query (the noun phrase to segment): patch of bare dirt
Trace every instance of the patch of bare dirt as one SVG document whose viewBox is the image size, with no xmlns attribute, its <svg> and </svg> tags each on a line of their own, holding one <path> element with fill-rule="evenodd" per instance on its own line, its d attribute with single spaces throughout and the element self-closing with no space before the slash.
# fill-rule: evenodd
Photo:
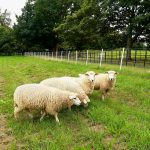
<svg viewBox="0 0 150 150">
<path fill-rule="evenodd" d="M 125 142 L 120 141 L 120 139 L 118 139 L 116 140 L 113 136 L 109 135 L 110 136 L 106 136 L 103 140 L 104 141 L 102 141 L 104 145 L 106 148 L 106 149 L 111 146 L 113 150 L 128 150 L 128 149 Z"/>
<path fill-rule="evenodd" d="M 6 115 L 0 115 L 0 149 L 2 150 L 6 150 L 15 139 L 12 135 L 11 129 L 7 127 L 7 119 Z"/>
<path fill-rule="evenodd" d="M 113 141 L 113 137 L 109 135 L 110 136 L 108 136 L 103 139 L 103 143 L 107 145 L 108 145 Z"/>
<path fill-rule="evenodd" d="M 101 124 L 98 124 L 90 126 L 90 129 L 95 132 L 105 132 L 107 128 L 103 125 Z"/>
<path fill-rule="evenodd" d="M 137 105 L 136 102 L 137 101 L 128 101 L 128 105 L 133 106 Z"/>
</svg>

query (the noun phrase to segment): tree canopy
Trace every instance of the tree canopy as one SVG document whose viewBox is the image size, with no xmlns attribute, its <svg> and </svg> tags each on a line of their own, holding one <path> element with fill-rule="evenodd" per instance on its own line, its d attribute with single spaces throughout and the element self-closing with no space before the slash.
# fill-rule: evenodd
<svg viewBox="0 0 150 150">
<path fill-rule="evenodd" d="M 17 22 L 18 22 L 14 27 L 15 32 L 17 37 L 21 40 L 21 42 L 25 43 L 26 47 L 27 48 L 35 46 L 40 49 L 42 48 L 45 49 L 57 49 L 58 45 L 58 38 L 57 33 L 53 30 L 56 26 L 60 24 L 63 19 L 68 15 L 66 14 L 70 14 L 76 9 L 74 8 L 78 8 L 78 5 L 76 1 L 65 0 L 57 0 L 59 1 L 53 0 L 31 0 L 26 3 L 26 5 L 22 11 L 22 15 L 17 17 Z"/>
<path fill-rule="evenodd" d="M 19 49 L 18 45 L 19 45 L 16 40 L 14 36 L 14 32 L 12 28 L 10 28 L 11 21 L 10 16 L 10 15 L 7 10 L 4 10 L 3 13 L 0 9 L 0 52 L 3 53 L 9 53 L 9 54 Z"/>
<path fill-rule="evenodd" d="M 67 16 L 65 20 L 55 29 L 60 34 L 60 38 L 63 38 L 64 42 L 67 42 L 76 47 L 82 43 L 81 45 L 86 47 L 90 46 L 91 47 L 92 43 L 98 48 L 99 46 L 106 47 L 110 47 L 108 46 L 115 47 L 120 46 L 120 47 L 124 46 L 132 49 L 133 43 L 143 41 L 149 42 L 150 28 L 150 2 L 144 0 L 138 1 L 140 0 L 129 0 L 131 1 L 123 0 L 85 0 L 80 9 L 73 14 Z M 76 44 L 73 39 L 78 42 Z"/>
<path fill-rule="evenodd" d="M 13 25 L 13 29 L 10 28 L 10 15 L 6 9 L 3 13 L 0 9 L 0 50 L 11 49 L 11 45 L 17 43 L 17 47 L 14 49 L 18 49 L 18 47 L 23 50 L 35 51 L 40 50 L 40 51 L 45 49 L 54 50 L 64 49 L 65 50 L 72 49 L 76 49 L 80 50 L 85 49 L 94 49 L 109 48 L 126 47 L 130 50 L 133 46 L 140 46 L 142 42 L 146 42 L 148 46 L 150 42 L 150 1 L 144 0 L 56 0 L 28 0 L 25 5 L 20 16 L 16 16 L 17 18 L 17 23 Z M 10 48 L 6 48 L 8 47 L 3 43 L 10 43 Z M 9 40 L 10 42 L 6 41 Z M 130 52 L 129 55 L 130 58 Z"/>
</svg>

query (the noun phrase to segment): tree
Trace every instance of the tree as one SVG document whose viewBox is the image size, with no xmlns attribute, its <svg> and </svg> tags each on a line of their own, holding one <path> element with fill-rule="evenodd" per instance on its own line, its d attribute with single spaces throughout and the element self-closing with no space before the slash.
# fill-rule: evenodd
<svg viewBox="0 0 150 150">
<path fill-rule="evenodd" d="M 81 8 L 73 13 L 68 15 L 62 23 L 57 26 L 54 30 L 56 32 L 57 32 L 61 41 L 61 47 L 65 48 L 66 49 L 71 49 L 69 48 L 81 50 L 82 49 L 89 47 L 89 46 L 95 38 L 93 37 L 97 35 L 94 35 L 92 34 L 94 30 L 94 28 L 91 28 L 93 26 L 94 27 L 94 23 L 92 17 L 91 19 L 91 23 L 89 17 L 91 14 L 91 8 L 92 10 L 91 2 L 87 1 L 83 1 L 83 3 L 81 3 Z"/>
<path fill-rule="evenodd" d="M 128 58 L 131 58 L 130 48 L 134 45 L 132 44 L 138 42 L 145 41 L 149 42 L 150 24 L 150 2 L 143 0 L 114 0 L 84 0 L 84 3 L 82 4 L 80 9 L 73 14 L 67 16 L 63 23 L 61 24 L 55 29 L 58 33 L 63 42 L 75 45 L 75 47 L 80 46 L 80 48 L 84 48 L 84 46 L 92 48 L 94 45 L 98 48 L 107 44 L 107 46 L 124 46 L 128 48 Z M 77 43 L 73 43 L 74 38 Z"/>
<path fill-rule="evenodd" d="M 22 11 L 22 15 L 16 18 L 18 23 L 14 26 L 14 28 L 17 38 L 21 40 L 21 42 L 25 44 L 26 48 L 30 48 L 36 45 L 38 45 L 39 49 L 50 49 L 57 50 L 58 44 L 59 42 L 57 37 L 57 33 L 53 31 L 54 27 L 62 21 L 68 13 L 72 13 L 73 10 L 78 7 L 76 0 L 73 1 L 69 0 L 42 0 L 31 0 L 26 3 L 26 5 Z"/>
<path fill-rule="evenodd" d="M 34 47 L 36 42 L 36 38 L 37 32 L 38 32 L 34 23 L 34 1 L 31 1 L 31 0 L 27 2 L 25 6 L 22 10 L 22 15 L 20 16 L 16 16 L 17 18 L 17 24 L 15 24 L 13 28 L 14 28 L 14 30 L 16 38 L 17 39 L 24 45 L 24 49 L 29 50 L 33 45 Z"/>
<path fill-rule="evenodd" d="M 8 9 L 4 10 L 4 12 L 1 11 L 1 8 L 0 10 L 0 26 L 10 26 L 11 21 L 10 17 L 10 13 L 6 10 Z"/>
<path fill-rule="evenodd" d="M 80 9 L 72 14 L 73 15 L 68 15 L 64 21 L 58 26 L 54 29 L 58 34 L 60 39 L 62 40 L 62 42 L 61 46 L 65 48 L 65 47 L 77 49 L 85 49 L 89 48 L 98 49 L 104 48 L 113 47 L 117 44 L 120 45 L 120 40 L 118 42 L 115 39 L 122 39 L 122 35 L 119 34 L 115 31 L 112 32 L 108 25 L 106 23 L 106 17 L 105 12 L 101 9 L 102 5 L 100 2 L 102 1 L 90 0 L 85 0 L 82 4 Z"/>
<path fill-rule="evenodd" d="M 0 53 L 10 54 L 16 52 L 21 52 L 22 50 L 22 46 L 15 38 L 13 29 L 7 26 L 1 26 L 0 24 Z"/>
<path fill-rule="evenodd" d="M 12 29 L 9 27 L 11 22 L 10 15 L 7 11 L 6 9 L 4 12 L 1 12 L 1 9 L 0 11 L 0 53 L 9 53 L 9 54 L 17 50 L 18 45 L 19 45 L 14 36 L 13 29 Z"/>
<path fill-rule="evenodd" d="M 128 50 L 128 58 L 131 59 L 131 52 L 130 50 L 135 42 L 145 41 L 148 37 L 150 33 L 150 1 L 144 0 L 129 0 L 131 1 L 123 0 L 108 0 L 106 3 L 106 7 L 103 8 L 106 9 L 107 7 L 107 13 L 108 13 L 107 17 L 107 21 L 108 23 L 110 28 L 112 28 L 112 30 L 115 30 L 123 34 L 126 39 L 126 46 Z"/>
</svg>

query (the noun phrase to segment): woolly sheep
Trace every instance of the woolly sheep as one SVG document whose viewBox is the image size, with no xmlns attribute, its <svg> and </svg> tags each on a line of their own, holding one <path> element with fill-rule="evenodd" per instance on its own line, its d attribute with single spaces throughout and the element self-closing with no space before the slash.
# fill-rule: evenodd
<svg viewBox="0 0 150 150">
<path fill-rule="evenodd" d="M 116 77 L 117 73 L 114 71 L 108 71 L 105 73 L 101 73 L 95 76 L 94 86 L 94 90 L 100 90 L 100 91 L 102 94 L 102 100 L 104 100 L 106 95 L 107 95 L 107 91 L 108 93 L 115 85 L 116 81 Z"/>
<path fill-rule="evenodd" d="M 79 74 L 79 77 L 69 77 L 78 83 L 80 85 L 87 95 L 93 94 L 92 93 L 94 89 L 94 82 L 96 73 L 93 71 L 89 71 L 84 74 Z"/>
<path fill-rule="evenodd" d="M 19 112 L 26 110 L 29 116 L 32 117 L 33 117 L 30 111 L 35 109 L 44 112 L 41 117 L 40 120 L 42 120 L 45 115 L 48 114 L 55 116 L 56 122 L 59 122 L 58 116 L 57 116 L 59 111 L 64 108 L 71 108 L 72 105 L 77 105 L 77 106 L 81 104 L 81 102 L 77 96 L 77 94 L 72 92 L 66 91 L 61 90 L 53 87 L 48 87 L 41 84 L 25 84 L 16 88 L 15 92 L 14 93 L 14 115 L 17 120 L 19 116 Z"/>
<path fill-rule="evenodd" d="M 77 93 L 79 98 L 81 101 L 81 102 L 85 107 L 88 106 L 88 103 L 86 102 L 90 101 L 88 97 L 85 93 L 83 89 L 80 86 L 80 85 L 71 79 L 69 78 L 71 77 L 57 77 L 53 78 L 49 78 L 42 81 L 39 83 L 41 84 L 52 87 L 58 88 L 62 90 L 65 90 Z"/>
</svg>

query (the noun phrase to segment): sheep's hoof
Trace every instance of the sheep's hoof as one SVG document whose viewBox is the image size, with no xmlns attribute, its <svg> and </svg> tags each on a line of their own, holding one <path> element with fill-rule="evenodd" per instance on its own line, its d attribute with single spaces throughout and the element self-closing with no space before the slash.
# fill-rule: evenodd
<svg viewBox="0 0 150 150">
<path fill-rule="evenodd" d="M 105 98 L 102 94 L 102 101 L 106 100 L 105 99 Z"/>
<path fill-rule="evenodd" d="M 42 122 L 43 118 L 40 118 L 40 122 Z"/>
<path fill-rule="evenodd" d="M 60 125 L 60 122 L 58 121 L 55 122 L 59 125 Z"/>
<path fill-rule="evenodd" d="M 88 103 L 83 105 L 85 108 L 88 107 Z"/>
</svg>

